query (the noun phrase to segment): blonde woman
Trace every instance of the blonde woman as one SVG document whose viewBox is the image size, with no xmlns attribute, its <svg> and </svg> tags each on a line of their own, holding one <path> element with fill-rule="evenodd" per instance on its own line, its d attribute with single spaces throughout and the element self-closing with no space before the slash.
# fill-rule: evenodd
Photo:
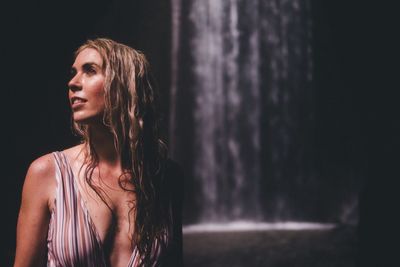
<svg viewBox="0 0 400 267">
<path fill-rule="evenodd" d="M 158 134 L 156 102 L 157 96 L 147 60 L 143 54 L 132 48 L 109 39 L 100 38 L 88 41 L 77 49 L 71 71 L 72 77 L 68 84 L 74 129 L 82 138 L 82 142 L 76 146 L 42 156 L 31 163 L 24 182 L 21 205 L 18 219 L 15 267 L 30 266 L 109 266 L 116 267 L 147 266 L 182 266 L 182 242 L 181 219 L 182 174 L 177 164 L 167 159 L 166 148 Z"/>
</svg>

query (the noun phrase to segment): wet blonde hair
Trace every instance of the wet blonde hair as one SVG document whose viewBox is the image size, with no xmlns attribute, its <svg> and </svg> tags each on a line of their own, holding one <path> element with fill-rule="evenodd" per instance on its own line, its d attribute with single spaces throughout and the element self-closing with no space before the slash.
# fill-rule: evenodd
<svg viewBox="0 0 400 267">
<path fill-rule="evenodd" d="M 105 75 L 104 95 L 105 103 L 105 108 L 103 116 L 103 122 L 110 130 L 114 138 L 114 145 L 120 156 L 123 169 L 130 178 L 129 182 L 133 184 L 136 201 L 129 213 L 130 225 L 133 221 L 135 228 L 132 238 L 132 245 L 137 247 L 141 256 L 143 265 L 148 266 L 152 261 L 153 241 L 164 242 L 166 230 L 170 219 L 165 206 L 165 200 L 161 188 L 164 165 L 166 158 L 166 146 L 159 137 L 158 126 L 158 119 L 156 105 L 157 96 L 154 82 L 147 59 L 144 54 L 130 47 L 112 40 L 103 38 L 99 38 L 86 41 L 75 53 L 75 57 L 83 50 L 89 48 L 97 50 L 103 59 L 102 71 Z M 92 184 L 92 174 L 98 163 L 98 158 L 90 137 L 90 126 L 73 122 L 73 127 L 86 146 L 85 165 L 85 177 L 87 182 L 96 192 L 108 207 L 112 210 L 108 204 L 101 189 Z M 119 179 L 120 187 L 128 191 L 132 191 L 125 186 L 121 179 Z"/>
</svg>

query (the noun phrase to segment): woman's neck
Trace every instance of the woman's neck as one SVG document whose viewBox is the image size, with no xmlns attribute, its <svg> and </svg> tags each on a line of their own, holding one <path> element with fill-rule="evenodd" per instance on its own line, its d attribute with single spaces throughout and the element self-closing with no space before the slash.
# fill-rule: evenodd
<svg viewBox="0 0 400 267">
<path fill-rule="evenodd" d="M 120 157 L 115 147 L 113 135 L 107 127 L 103 125 L 98 125 L 94 126 L 91 126 L 90 131 L 90 139 L 98 157 L 100 163 L 106 164 L 110 166 L 120 166 Z"/>
</svg>

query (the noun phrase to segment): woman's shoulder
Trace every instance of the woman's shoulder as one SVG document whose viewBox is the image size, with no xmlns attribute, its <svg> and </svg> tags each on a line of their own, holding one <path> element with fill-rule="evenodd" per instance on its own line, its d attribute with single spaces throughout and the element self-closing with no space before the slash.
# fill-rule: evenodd
<svg viewBox="0 0 400 267">
<path fill-rule="evenodd" d="M 24 182 L 23 191 L 23 199 L 27 199 L 30 203 L 45 203 L 49 204 L 55 187 L 56 187 L 55 174 L 55 166 L 54 157 L 51 152 L 37 158 L 31 162 L 28 168 Z"/>
<path fill-rule="evenodd" d="M 27 176 L 31 177 L 34 179 L 40 179 L 42 180 L 47 178 L 53 180 L 56 166 L 55 159 L 55 154 L 62 152 L 62 153 L 68 157 L 72 157 L 78 153 L 82 145 L 75 145 L 77 146 L 70 147 L 63 150 L 51 152 L 38 157 L 31 162 L 28 169 Z"/>
<path fill-rule="evenodd" d="M 44 155 L 43 155 L 33 160 L 30 164 L 28 170 L 28 176 L 31 177 L 36 178 L 34 177 L 40 178 L 44 178 L 48 176 L 48 174 L 52 173 L 55 167 L 54 158 L 53 153 L 49 153 Z"/>
</svg>

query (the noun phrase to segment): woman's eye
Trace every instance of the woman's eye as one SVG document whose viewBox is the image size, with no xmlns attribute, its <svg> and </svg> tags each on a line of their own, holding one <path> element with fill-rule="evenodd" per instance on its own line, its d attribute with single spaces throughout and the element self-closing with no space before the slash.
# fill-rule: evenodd
<svg viewBox="0 0 400 267">
<path fill-rule="evenodd" d="M 91 75 L 93 75 L 97 73 L 95 68 L 94 67 L 89 65 L 85 65 L 84 67 L 83 65 L 83 71 L 88 74 Z"/>
<path fill-rule="evenodd" d="M 85 71 L 89 74 L 96 74 L 96 70 L 94 68 L 90 68 Z"/>
</svg>

